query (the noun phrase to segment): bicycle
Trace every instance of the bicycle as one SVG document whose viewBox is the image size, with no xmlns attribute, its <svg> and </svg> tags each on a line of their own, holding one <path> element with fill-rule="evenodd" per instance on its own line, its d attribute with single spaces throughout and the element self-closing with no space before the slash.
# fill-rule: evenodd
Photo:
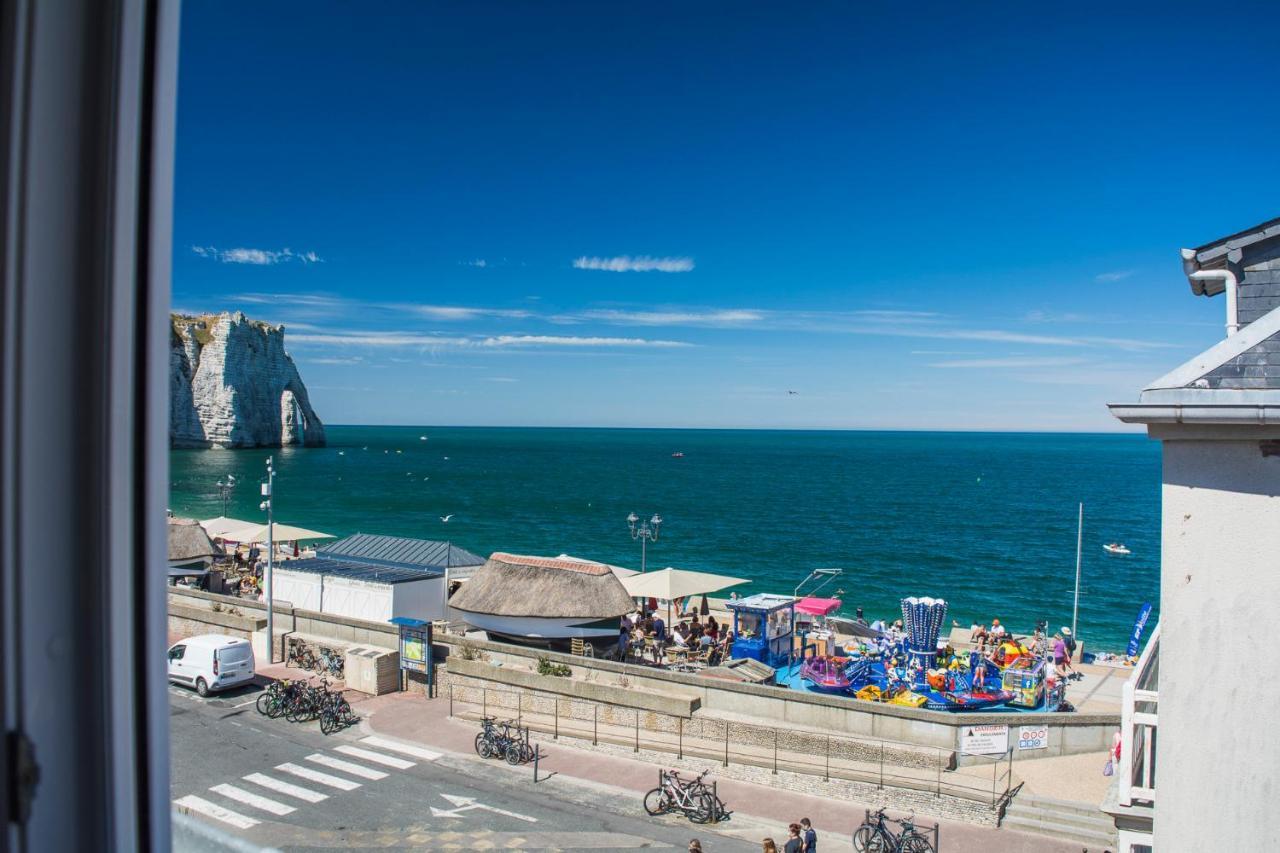
<svg viewBox="0 0 1280 853">
<path fill-rule="evenodd" d="M 858 853 L 936 853 L 934 846 L 927 836 L 914 825 L 914 812 L 905 819 L 896 820 L 885 816 L 886 808 L 882 808 L 873 813 L 867 810 L 863 823 L 853 834 L 853 848 Z M 898 824 L 902 829 L 897 833 L 888 825 L 892 823 Z"/>
<path fill-rule="evenodd" d="M 710 770 L 705 771 L 692 781 L 681 780 L 677 772 L 673 770 L 661 770 L 659 786 L 646 794 L 643 801 L 646 812 L 652 816 L 658 816 L 673 811 L 681 811 L 692 823 L 705 824 L 712 820 L 720 811 L 710 792 L 703 783 L 703 779 L 709 774 Z"/>
<path fill-rule="evenodd" d="M 506 722 L 500 724 L 493 717 L 485 717 L 481 719 L 482 731 L 475 737 L 475 750 L 482 758 L 505 757 L 507 751 L 513 740 L 510 735 L 510 723 Z"/>
<path fill-rule="evenodd" d="M 344 670 L 345 666 L 343 656 L 335 650 L 325 647 L 321 647 L 318 663 L 321 672 L 325 672 L 336 679 L 342 679 L 344 676 Z"/>
</svg>

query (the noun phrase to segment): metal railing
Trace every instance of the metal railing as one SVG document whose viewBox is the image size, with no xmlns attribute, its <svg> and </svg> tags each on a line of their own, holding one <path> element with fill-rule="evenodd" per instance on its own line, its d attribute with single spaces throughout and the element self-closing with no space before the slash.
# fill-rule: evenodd
<svg viewBox="0 0 1280 853">
<path fill-rule="evenodd" d="M 1008 799 L 1014 786 L 1013 750 L 994 756 L 973 756 L 977 765 L 956 770 L 956 750 L 877 739 L 777 728 L 710 717 L 687 718 L 598 701 L 449 683 L 449 715 L 470 719 L 514 712 L 516 724 L 557 738 L 577 738 L 595 745 L 606 744 L 669 754 L 680 760 L 714 761 L 724 767 L 737 766 L 818 776 L 825 781 L 841 780 L 865 783 L 879 789 L 892 788 L 965 799 L 999 809 Z"/>
<path fill-rule="evenodd" d="M 1137 802 L 1154 804 L 1156 784 L 1156 748 L 1158 717 L 1159 625 L 1157 625 L 1132 674 L 1122 687 L 1121 750 L 1116 772 L 1118 779 L 1117 799 L 1120 806 L 1130 806 Z"/>
</svg>

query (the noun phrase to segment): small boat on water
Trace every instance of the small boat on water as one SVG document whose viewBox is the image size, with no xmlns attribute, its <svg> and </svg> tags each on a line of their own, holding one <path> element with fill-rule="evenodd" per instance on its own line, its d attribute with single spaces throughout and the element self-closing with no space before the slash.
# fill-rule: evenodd
<svg viewBox="0 0 1280 853">
<path fill-rule="evenodd" d="M 1103 549 L 1107 552 L 1112 554 L 1125 555 L 1131 554 L 1131 550 L 1122 543 L 1108 543 L 1103 546 Z"/>
<path fill-rule="evenodd" d="M 671 454 L 672 458 L 683 458 L 685 454 L 683 452 L 677 451 Z"/>
<path fill-rule="evenodd" d="M 813 691 L 825 693 L 843 693 L 850 687 L 850 681 L 844 671 L 848 661 L 844 659 L 820 656 L 815 656 L 803 661 L 800 676 L 803 681 L 807 682 Z"/>
</svg>

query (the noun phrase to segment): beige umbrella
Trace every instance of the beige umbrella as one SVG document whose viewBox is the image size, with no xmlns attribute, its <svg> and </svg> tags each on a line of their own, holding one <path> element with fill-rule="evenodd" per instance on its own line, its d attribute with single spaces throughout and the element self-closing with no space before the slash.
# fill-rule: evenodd
<svg viewBox="0 0 1280 853">
<path fill-rule="evenodd" d="M 336 538 L 332 535 L 303 528 L 279 523 L 272 524 L 270 530 L 266 524 L 252 523 L 244 527 L 228 531 L 221 536 L 231 541 L 249 543 L 260 543 L 267 542 L 269 538 L 279 542 Z"/>
<path fill-rule="evenodd" d="M 622 585 L 633 598 L 657 598 L 668 602 L 668 621 L 670 621 L 670 602 L 675 599 L 714 592 L 751 581 L 745 579 L 709 573 L 677 569 L 669 567 L 663 570 L 621 578 Z"/>
<path fill-rule="evenodd" d="M 222 516 L 199 522 L 211 538 L 224 538 L 229 531 L 255 526 L 257 522 L 232 518 Z"/>
</svg>

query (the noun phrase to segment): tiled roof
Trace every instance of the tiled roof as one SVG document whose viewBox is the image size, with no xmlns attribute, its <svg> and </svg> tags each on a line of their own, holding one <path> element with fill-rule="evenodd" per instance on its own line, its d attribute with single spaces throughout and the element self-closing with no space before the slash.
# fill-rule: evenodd
<svg viewBox="0 0 1280 853">
<path fill-rule="evenodd" d="M 605 564 L 582 560 L 515 555 L 502 552 L 495 552 L 490 559 L 504 563 L 543 568 L 558 569 L 596 576 L 601 575 L 612 574 L 612 569 Z"/>
<path fill-rule="evenodd" d="M 444 573 L 423 568 L 389 566 L 355 560 L 346 560 L 318 557 L 312 558 L 282 561 L 276 568 L 281 571 L 295 571 L 333 576 L 376 583 L 394 584 L 442 577 Z"/>
<path fill-rule="evenodd" d="M 446 568 L 484 565 L 485 559 L 450 542 L 358 533 L 316 549 L 318 556 L 350 558 L 396 566 Z"/>
</svg>

